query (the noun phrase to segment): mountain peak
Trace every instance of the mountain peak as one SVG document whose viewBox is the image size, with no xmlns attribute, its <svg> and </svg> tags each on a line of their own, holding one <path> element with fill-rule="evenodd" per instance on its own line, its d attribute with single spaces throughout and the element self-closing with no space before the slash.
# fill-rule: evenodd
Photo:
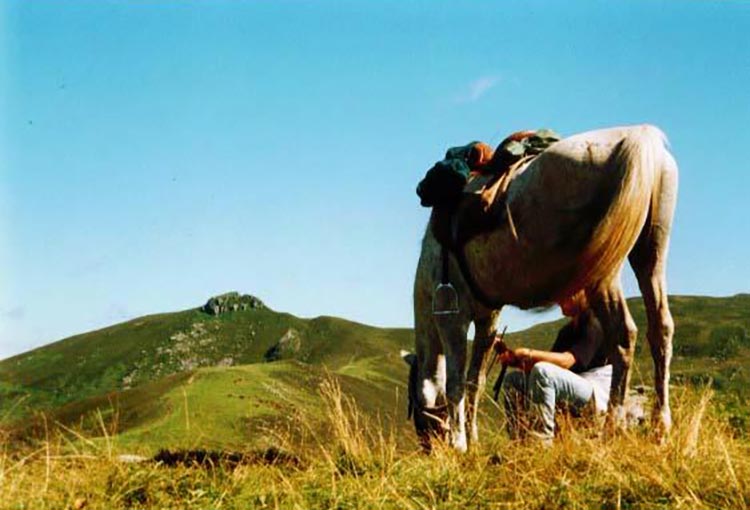
<svg viewBox="0 0 750 510">
<path fill-rule="evenodd" d="M 226 293 L 211 297 L 201 309 L 204 312 L 210 315 L 220 315 L 228 312 L 253 309 L 260 310 L 266 310 L 267 306 L 257 297 L 247 294 L 240 294 L 234 290 Z"/>
</svg>

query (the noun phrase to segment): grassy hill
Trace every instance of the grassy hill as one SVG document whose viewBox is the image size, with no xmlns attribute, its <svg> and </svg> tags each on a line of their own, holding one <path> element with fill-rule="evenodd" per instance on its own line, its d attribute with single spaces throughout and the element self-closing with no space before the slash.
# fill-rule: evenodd
<svg viewBox="0 0 750 510">
<path fill-rule="evenodd" d="M 143 317 L 95 331 L 71 337 L 0 362 L 0 422 L 15 428 L 44 428 L 44 420 L 35 415 L 44 410 L 53 421 L 101 434 L 101 422 L 123 434 L 121 440 L 154 445 L 187 445 L 208 444 L 240 446 L 267 442 L 261 429 L 288 422 L 297 410 L 314 411 L 319 404 L 318 386 L 328 373 L 335 374 L 347 392 L 356 395 L 371 413 L 391 414 L 397 406 L 397 387 L 402 384 L 404 366 L 398 352 L 413 345 L 411 330 L 376 328 L 333 317 L 303 319 L 262 307 L 210 315 L 201 308 Z"/>
<path fill-rule="evenodd" d="M 344 392 L 355 397 L 361 410 L 399 427 L 405 427 L 403 394 L 406 371 L 397 351 L 413 346 L 412 330 L 376 328 L 331 317 L 303 319 L 261 307 L 212 315 L 198 309 L 149 316 L 69 338 L 0 362 L 0 417 L 3 423 L 43 426 L 45 420 L 28 418 L 45 409 L 52 421 L 75 427 L 95 435 L 118 432 L 121 444 L 154 448 L 162 446 L 239 448 L 272 444 L 277 431 L 285 428 L 292 435 L 313 434 L 321 427 L 319 386 L 328 376 L 336 377 Z M 673 382 L 677 384 L 711 384 L 720 392 L 720 404 L 739 430 L 747 428 L 747 410 L 744 403 L 750 395 L 750 377 L 747 367 L 750 356 L 750 294 L 723 298 L 675 296 L 670 299 L 676 324 Z M 564 321 L 555 321 L 509 335 L 509 344 L 548 347 Z M 634 383 L 651 384 L 651 366 L 644 336 L 640 334 Z M 628 302 L 641 332 L 645 331 L 644 312 L 639 298 Z M 498 410 L 485 406 L 495 419 Z M 303 414 L 307 423 L 294 421 Z"/>
<path fill-rule="evenodd" d="M 402 391 L 396 389 L 403 384 L 382 374 L 366 375 L 366 369 L 355 375 L 347 375 L 353 366 L 332 373 L 325 367 L 289 360 L 272 363 L 254 364 L 231 367 L 210 367 L 177 374 L 122 392 L 116 392 L 75 402 L 51 411 L 47 420 L 64 424 L 87 438 L 118 435 L 112 440 L 127 451 L 151 454 L 161 448 L 195 449 L 199 448 L 226 449 L 239 451 L 277 447 L 280 441 L 294 440 L 295 448 L 301 444 L 326 435 L 320 390 L 325 381 L 335 379 L 346 394 L 354 397 L 370 417 L 378 417 L 405 430 L 410 427 L 406 420 L 406 406 Z M 45 422 L 38 419 L 24 425 L 23 432 L 25 436 L 43 437 Z"/>
<path fill-rule="evenodd" d="M 325 365 L 334 370 L 373 359 L 386 358 L 396 364 L 399 349 L 408 347 L 413 343 L 409 330 L 376 328 L 332 317 L 320 317 L 308 320 L 263 308 L 229 312 L 215 316 L 198 309 L 142 317 L 120 324 L 68 338 L 0 362 L 0 416 L 11 414 L 10 408 L 15 406 L 11 416 L 20 416 L 26 411 L 55 408 L 68 403 L 109 392 L 126 390 L 170 375 L 213 366 L 225 367 L 258 363 L 270 360 L 293 359 L 313 365 Z M 386 368 L 385 373 L 394 374 Z"/>
</svg>

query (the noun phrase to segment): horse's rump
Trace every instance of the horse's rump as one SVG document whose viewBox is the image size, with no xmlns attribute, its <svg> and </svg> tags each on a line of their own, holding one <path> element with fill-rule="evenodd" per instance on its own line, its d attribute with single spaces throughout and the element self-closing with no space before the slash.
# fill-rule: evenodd
<svg viewBox="0 0 750 510">
<path fill-rule="evenodd" d="M 651 197 L 658 160 L 664 151 L 664 135 L 651 125 L 588 132 L 562 140 L 540 155 L 515 177 L 509 187 L 498 226 L 495 232 L 467 244 L 467 260 L 483 281 L 493 283 L 486 290 L 487 294 L 507 303 L 525 307 L 545 305 L 558 302 L 584 287 L 613 275 L 634 244 L 645 222 Z M 492 260 L 487 257 L 488 251 L 482 247 L 486 243 L 493 245 Z M 498 253 L 504 253 L 502 267 L 497 267 Z"/>
</svg>

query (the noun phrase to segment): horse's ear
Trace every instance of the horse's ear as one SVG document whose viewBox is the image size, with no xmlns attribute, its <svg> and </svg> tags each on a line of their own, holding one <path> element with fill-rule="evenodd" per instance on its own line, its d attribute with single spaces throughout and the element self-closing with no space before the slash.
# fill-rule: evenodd
<svg viewBox="0 0 750 510">
<path fill-rule="evenodd" d="M 416 365 L 415 364 L 417 359 L 416 354 L 410 352 L 405 350 L 401 350 L 400 355 L 407 365 L 412 366 Z"/>
</svg>

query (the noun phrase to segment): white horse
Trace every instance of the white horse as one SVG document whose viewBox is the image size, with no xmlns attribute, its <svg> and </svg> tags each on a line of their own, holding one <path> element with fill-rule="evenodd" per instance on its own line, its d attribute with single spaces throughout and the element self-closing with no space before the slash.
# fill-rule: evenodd
<svg viewBox="0 0 750 510">
<path fill-rule="evenodd" d="M 627 257 L 636 275 L 644 301 L 648 320 L 647 336 L 654 364 L 656 399 L 652 419 L 662 434 L 671 427 L 668 384 L 674 326 L 668 305 L 665 274 L 669 236 L 676 202 L 678 174 L 677 165 L 667 149 L 665 135 L 656 127 L 644 125 L 591 131 L 555 143 L 515 175 L 496 210 L 500 211 L 490 228 L 471 237 L 457 249 L 446 252 L 436 238 L 436 223 L 441 211 L 436 206 L 424 237 L 414 285 L 416 354 L 404 357 L 411 366 L 409 381 L 410 406 L 419 438 L 428 449 L 431 435 L 447 435 L 451 446 L 465 451 L 469 442 L 478 440 L 477 406 L 486 378 L 486 368 L 500 310 L 506 304 L 526 309 L 560 303 L 583 291 L 603 328 L 613 365 L 609 415 L 610 423 L 621 423 L 637 332 L 621 288 L 621 269 Z M 447 272 L 459 298 L 457 314 L 433 314 L 434 293 L 443 276 L 443 257 L 448 256 Z M 467 373 L 467 331 L 472 321 L 476 329 Z"/>
</svg>

